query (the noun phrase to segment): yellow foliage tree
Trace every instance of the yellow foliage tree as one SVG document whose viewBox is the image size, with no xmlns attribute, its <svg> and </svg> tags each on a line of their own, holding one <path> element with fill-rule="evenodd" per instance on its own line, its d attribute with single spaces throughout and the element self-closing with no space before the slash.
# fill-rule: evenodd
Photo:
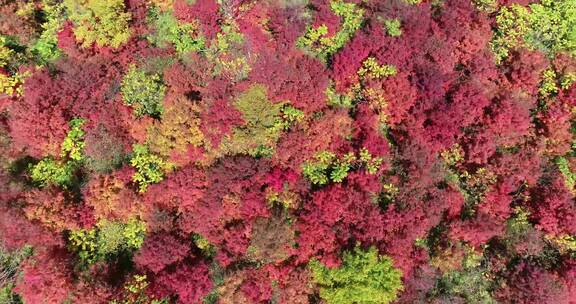
<svg viewBox="0 0 576 304">
<path fill-rule="evenodd" d="M 261 85 L 252 85 L 247 91 L 240 95 L 234 103 L 234 105 L 242 114 L 244 124 L 234 128 L 232 136 L 225 138 L 221 147 L 225 154 L 248 154 L 254 156 L 260 156 L 267 155 L 271 153 L 280 135 L 282 125 L 280 124 L 283 104 L 279 103 L 273 103 L 268 100 L 265 87 Z"/>
<path fill-rule="evenodd" d="M 204 136 L 200 129 L 200 122 L 199 114 L 201 110 L 200 106 L 183 97 L 175 99 L 173 103 L 167 105 L 162 116 L 161 122 L 155 124 L 150 127 L 148 131 L 148 146 L 152 152 L 162 157 L 170 159 L 170 161 L 180 165 L 185 165 L 169 157 L 176 155 L 186 153 L 189 144 L 196 147 L 202 146 L 204 140 Z"/>
<path fill-rule="evenodd" d="M 116 48 L 127 41 L 130 37 L 131 33 L 129 26 L 131 18 L 130 13 L 125 12 L 125 5 L 123 0 L 65 0 L 64 3 L 69 15 L 69 18 L 75 25 L 74 33 L 81 42 L 83 47 L 88 47 L 95 43 L 100 47 L 109 46 Z"/>
</svg>

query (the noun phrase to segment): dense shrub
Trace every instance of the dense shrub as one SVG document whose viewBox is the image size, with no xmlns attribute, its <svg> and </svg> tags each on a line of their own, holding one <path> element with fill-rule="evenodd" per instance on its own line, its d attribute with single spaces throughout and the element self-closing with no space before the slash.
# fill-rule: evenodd
<svg viewBox="0 0 576 304">
<path fill-rule="evenodd" d="M 97 45 L 101 47 L 106 46 L 110 46 L 116 48 L 127 41 L 130 37 L 129 22 L 131 18 L 130 13 L 125 12 L 125 5 L 123 0 L 107 0 L 103 1 L 89 0 L 75 1 L 77 0 L 67 0 L 64 1 L 70 20 L 75 23 L 74 34 L 80 41 L 83 47 L 88 47 L 95 43 Z"/>
<path fill-rule="evenodd" d="M 162 103 L 165 91 L 165 86 L 162 84 L 161 79 L 158 75 L 148 75 L 143 71 L 138 69 L 134 66 L 130 66 L 130 67 L 122 81 L 121 90 L 124 102 L 128 105 L 134 107 L 134 114 L 138 117 L 145 115 L 156 117 L 162 114 L 163 110 Z"/>
<path fill-rule="evenodd" d="M 345 252 L 343 258 L 342 265 L 338 268 L 334 269 L 330 269 L 316 261 L 311 262 L 310 267 L 312 274 L 313 280 L 320 285 L 320 296 L 329 303 L 347 303 L 351 302 L 360 303 L 389 303 L 395 300 L 399 291 L 402 290 L 401 273 L 393 267 L 390 259 L 385 256 L 379 256 L 376 248 L 371 248 L 367 251 L 357 248 L 352 252 Z"/>
</svg>

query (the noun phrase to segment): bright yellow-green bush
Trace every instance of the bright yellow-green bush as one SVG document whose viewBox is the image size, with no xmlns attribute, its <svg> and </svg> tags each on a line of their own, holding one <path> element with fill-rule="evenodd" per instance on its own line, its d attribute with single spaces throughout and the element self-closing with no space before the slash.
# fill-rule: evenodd
<svg viewBox="0 0 576 304">
<path fill-rule="evenodd" d="M 339 0 L 333 0 L 331 3 L 331 10 L 338 16 L 342 18 L 342 22 L 340 30 L 334 35 L 330 37 L 326 37 L 328 30 L 326 26 L 322 25 L 316 28 L 308 27 L 305 34 L 297 40 L 297 47 L 308 50 L 320 58 L 325 61 L 345 45 L 353 36 L 356 31 L 361 27 L 363 20 L 364 10 L 358 7 L 353 3 L 349 3 Z"/>
<path fill-rule="evenodd" d="M 40 186 L 43 187 L 50 185 L 57 185 L 65 188 L 72 185 L 75 177 L 74 173 L 83 159 L 83 150 L 85 145 L 84 140 L 84 132 L 82 128 L 85 120 L 80 118 L 74 118 L 69 123 L 70 129 L 61 146 L 61 160 L 55 160 L 49 157 L 41 160 L 35 165 L 31 167 L 30 174 L 31 179 Z"/>
<path fill-rule="evenodd" d="M 276 122 L 277 127 L 284 130 L 289 129 L 293 125 L 302 121 L 305 116 L 304 112 L 286 103 L 281 109 L 281 119 Z"/>
<path fill-rule="evenodd" d="M 333 83 L 329 83 L 331 84 L 327 86 L 325 93 L 327 99 L 327 103 L 329 106 L 336 107 L 351 108 L 354 104 L 357 96 L 354 91 L 347 92 L 346 94 L 338 94 L 335 89 Z"/>
<path fill-rule="evenodd" d="M 360 77 L 363 78 L 377 79 L 384 78 L 396 75 L 397 71 L 395 66 L 391 65 L 380 65 L 374 57 L 369 57 L 363 62 L 363 66 L 357 72 Z"/>
<path fill-rule="evenodd" d="M 80 230 L 71 231 L 68 237 L 70 244 L 72 250 L 78 252 L 78 255 L 81 261 L 85 263 L 90 264 L 94 262 L 98 259 L 97 252 L 97 237 L 95 229 L 88 230 L 78 229 Z"/>
<path fill-rule="evenodd" d="M 576 258 L 576 236 L 572 235 L 565 234 L 554 236 L 550 235 L 546 235 L 545 238 L 553 242 L 562 254 L 569 254 L 572 258 Z"/>
<path fill-rule="evenodd" d="M 10 96 L 23 96 L 24 92 L 24 83 L 25 79 L 30 73 L 17 73 L 11 76 L 2 74 L 0 72 L 0 96 L 4 94 Z"/>
<path fill-rule="evenodd" d="M 225 20 L 221 26 L 221 32 L 216 33 L 216 38 L 211 41 L 210 46 L 206 51 L 206 57 L 214 64 L 213 75 L 223 75 L 233 80 L 238 81 L 246 78 L 251 70 L 250 63 L 244 52 L 244 46 L 245 40 L 244 36 L 240 31 L 237 24 L 231 20 Z"/>
<path fill-rule="evenodd" d="M 147 280 L 147 276 L 145 275 L 135 275 L 128 281 L 124 285 L 125 293 L 122 300 L 113 300 L 108 304 L 166 304 L 170 303 L 169 298 L 159 299 L 155 299 L 146 294 L 146 290 L 149 284 Z"/>
<path fill-rule="evenodd" d="M 368 80 L 380 79 L 397 75 L 397 70 L 395 66 L 391 65 L 383 65 L 378 63 L 375 57 L 368 57 L 357 71 L 358 81 L 345 92 L 340 94 L 335 90 L 333 82 L 329 84 L 325 92 L 328 106 L 336 107 L 353 108 L 358 100 L 369 101 L 372 106 L 377 106 L 382 110 L 387 106 L 387 103 L 380 92 L 371 87 L 365 85 Z M 383 116 L 385 115 L 385 111 L 381 111 Z"/>
<path fill-rule="evenodd" d="M 347 175 L 355 158 L 354 154 L 352 153 L 347 154 L 340 158 L 339 158 L 333 153 L 329 151 L 321 151 L 315 155 L 313 160 L 308 161 L 303 164 L 302 168 L 304 176 L 314 184 L 319 185 L 326 185 L 329 181 L 338 182 L 342 182 Z"/>
<path fill-rule="evenodd" d="M 36 58 L 38 63 L 43 64 L 54 60 L 60 56 L 61 52 L 58 47 L 58 39 L 57 34 L 65 20 L 66 9 L 63 3 L 56 0 L 42 0 L 42 10 L 45 16 L 46 21 L 42 25 L 42 32 L 39 38 L 31 48 L 31 52 Z"/>
<path fill-rule="evenodd" d="M 358 247 L 351 251 L 343 252 L 342 265 L 338 268 L 330 269 L 314 259 L 310 262 L 309 267 L 312 273 L 313 281 L 320 286 L 320 297 L 325 300 L 328 304 L 346 304 L 350 303 L 365 304 L 375 304 L 379 303 L 384 304 L 394 301 L 399 293 L 403 288 L 401 277 L 401 271 L 393 267 L 392 261 L 388 256 L 379 255 L 377 249 L 372 247 L 365 251 Z"/>
<path fill-rule="evenodd" d="M 0 36 L 0 68 L 6 66 L 9 62 L 10 58 L 14 55 L 14 51 L 7 46 L 7 41 L 6 37 L 2 36 Z"/>
<path fill-rule="evenodd" d="M 564 51 L 572 55 L 576 55 L 576 33 L 573 28 L 576 28 L 576 3 L 572 0 L 543 0 L 539 3 L 534 3 L 526 7 L 515 4 L 501 8 L 496 18 L 497 29 L 491 44 L 497 63 L 499 63 L 508 56 L 510 49 L 522 47 L 527 47 L 531 49 L 540 50 L 552 56 L 557 52 Z"/>
<path fill-rule="evenodd" d="M 70 130 L 64 140 L 61 147 L 61 157 L 68 157 L 70 160 L 77 161 L 83 160 L 82 159 L 83 150 L 85 145 L 84 140 L 84 136 L 85 134 L 82 128 L 85 121 L 86 120 L 77 118 L 69 121 Z"/>
<path fill-rule="evenodd" d="M 542 77 L 542 81 L 540 86 L 539 91 L 540 96 L 545 98 L 555 94 L 558 93 L 559 87 L 558 89 L 557 80 L 557 75 L 554 69 L 550 68 L 545 70 Z"/>
<path fill-rule="evenodd" d="M 374 174 L 379 170 L 383 160 L 381 157 L 375 157 L 365 148 L 361 148 L 359 155 L 359 159 L 362 164 L 366 167 L 366 171 L 370 174 Z"/>
<path fill-rule="evenodd" d="M 145 192 L 149 184 L 153 183 L 157 183 L 163 180 L 164 176 L 164 172 L 168 169 L 169 165 L 157 155 L 151 154 L 147 146 L 143 145 L 133 145 L 133 153 L 129 163 L 136 169 L 136 172 L 131 179 L 138 184 L 140 192 Z"/>
<path fill-rule="evenodd" d="M 561 89 L 566 90 L 570 88 L 572 84 L 574 84 L 576 81 L 576 73 L 568 72 L 570 73 L 567 73 L 560 78 L 560 85 Z"/>
<path fill-rule="evenodd" d="M 363 167 L 370 174 L 375 174 L 379 169 L 383 160 L 381 157 L 375 157 L 365 148 L 361 148 L 358 156 L 351 152 L 339 157 L 331 151 L 322 151 L 317 153 L 312 160 L 306 161 L 302 166 L 304 176 L 314 184 L 319 185 L 325 185 L 330 181 L 339 183 L 343 181 L 347 176 L 352 167 Z"/>
<path fill-rule="evenodd" d="M 68 237 L 70 249 L 77 253 L 81 261 L 86 265 L 118 255 L 122 251 L 130 252 L 139 248 L 143 243 L 146 231 L 146 227 L 144 222 L 134 218 L 125 223 L 103 220 L 97 223 L 96 227 L 88 230 L 80 229 L 71 231 Z"/>
<path fill-rule="evenodd" d="M 126 10 L 124 0 L 64 0 L 64 4 L 67 10 L 69 18 L 75 24 L 74 33 L 77 38 L 81 41 L 83 47 L 88 47 L 95 43 L 100 47 L 109 46 L 116 48 L 129 40 L 131 33 L 129 23 L 131 19 L 131 15 L 124 10 Z"/>
<path fill-rule="evenodd" d="M 213 257 L 216 253 L 216 247 L 209 242 L 206 238 L 199 234 L 193 234 L 192 237 L 194 243 L 202 252 L 206 257 Z"/>
<path fill-rule="evenodd" d="M 574 174 L 570 168 L 568 161 L 565 157 L 558 157 L 555 161 L 557 166 L 559 170 L 562 174 L 563 175 L 566 186 L 569 190 L 576 194 L 576 188 L 575 190 L 576 180 L 576 174 L 575 172 Z"/>
<path fill-rule="evenodd" d="M 3 95 L 14 96 L 23 96 L 24 81 L 31 73 L 26 72 L 24 73 L 18 73 L 8 74 L 0 73 L 0 99 Z M 22 54 L 15 52 L 13 48 L 15 43 L 8 38 L 0 34 L 0 68 L 6 68 L 7 70 L 22 58 Z"/>
<path fill-rule="evenodd" d="M 233 129 L 232 136 L 223 142 L 224 150 L 228 153 L 235 153 L 248 154 L 254 156 L 261 156 L 270 154 L 274 146 L 280 135 L 281 128 L 278 123 L 283 105 L 280 103 L 273 103 L 268 100 L 265 87 L 261 85 L 254 85 L 238 97 L 234 103 L 237 110 L 241 112 L 244 124 Z"/>
<path fill-rule="evenodd" d="M 448 166 L 453 166 L 464 160 L 464 152 L 462 148 L 459 144 L 454 144 L 451 148 L 441 152 L 441 154 L 440 154 L 444 161 Z"/>
<path fill-rule="evenodd" d="M 144 242 L 144 238 L 146 231 L 146 227 L 144 222 L 136 219 L 137 218 L 132 218 L 126 223 L 124 227 L 123 236 L 126 241 L 127 246 L 131 248 L 140 248 Z"/>
<path fill-rule="evenodd" d="M 175 18 L 171 12 L 158 12 L 152 11 L 151 16 L 153 20 L 156 30 L 154 34 L 148 37 L 151 42 L 160 47 L 166 47 L 167 44 L 172 44 L 178 53 L 182 54 L 194 51 L 199 51 L 205 49 L 205 40 L 200 31 L 198 22 L 190 23 L 181 23 Z"/>
<path fill-rule="evenodd" d="M 49 185 L 58 185 L 64 187 L 69 186 L 73 180 L 75 167 L 68 163 L 62 163 L 50 158 L 43 159 L 31 168 L 30 177 L 32 181 L 36 183 L 41 187 L 45 187 Z"/>
<path fill-rule="evenodd" d="M 388 36 L 397 37 L 401 36 L 402 32 L 401 27 L 401 23 L 399 19 L 387 19 L 383 21 L 387 31 Z"/>
<path fill-rule="evenodd" d="M 163 111 L 162 103 L 166 89 L 159 75 L 155 74 L 150 75 L 132 65 L 122 81 L 121 91 L 124 103 L 134 108 L 134 113 L 136 117 L 140 117 L 144 115 L 148 115 L 153 117 L 157 117 L 161 115 Z"/>
</svg>

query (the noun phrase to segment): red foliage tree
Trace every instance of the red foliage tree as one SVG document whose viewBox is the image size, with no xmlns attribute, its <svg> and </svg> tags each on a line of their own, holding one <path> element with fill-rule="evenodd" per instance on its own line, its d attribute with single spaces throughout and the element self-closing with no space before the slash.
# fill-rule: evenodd
<svg viewBox="0 0 576 304">
<path fill-rule="evenodd" d="M 154 273 L 158 273 L 170 265 L 181 261 L 188 255 L 190 250 L 188 242 L 166 233 L 161 233 L 148 236 L 145 241 L 138 254 L 133 258 L 137 266 Z"/>
<path fill-rule="evenodd" d="M 46 247 L 57 246 L 63 245 L 63 240 L 60 235 L 50 230 L 40 226 L 28 220 L 20 210 L 8 208 L 7 206 L 2 206 L 0 214 L 0 238 L 1 242 L 7 249 L 12 250 L 20 248 L 27 244 L 35 247 L 40 250 Z"/>
<path fill-rule="evenodd" d="M 571 296 L 568 292 L 566 285 L 560 280 L 556 274 L 547 271 L 537 266 L 532 265 L 526 262 L 521 262 L 513 268 L 506 281 L 507 284 L 496 292 L 498 300 L 505 302 L 512 302 L 524 304 L 533 303 L 572 303 Z"/>
<path fill-rule="evenodd" d="M 531 194 L 533 199 L 530 203 L 533 219 L 538 222 L 538 227 L 546 232 L 554 235 L 563 234 L 572 234 L 576 233 L 576 207 L 574 204 L 573 195 L 565 184 L 562 176 L 558 172 L 547 176 L 549 180 L 535 188 Z"/>
<path fill-rule="evenodd" d="M 70 101 L 63 95 L 60 83 L 56 80 L 52 78 L 47 70 L 43 69 L 28 78 L 25 84 L 26 96 L 19 102 L 13 103 L 9 109 L 11 117 L 9 121 L 10 132 L 13 142 L 13 146 L 17 149 L 25 149 L 26 153 L 33 157 L 40 158 L 48 154 L 55 155 L 59 155 L 60 145 L 66 135 L 70 116 L 67 109 L 71 107 Z"/>
<path fill-rule="evenodd" d="M 163 271 L 155 275 L 152 280 L 148 292 L 158 298 L 168 297 L 176 295 L 178 303 L 193 304 L 202 303 L 203 298 L 213 289 L 213 284 L 210 278 L 208 265 L 204 262 L 198 261 L 194 261 L 190 263 L 186 262 L 177 264 L 173 269 Z"/>
<path fill-rule="evenodd" d="M 326 105 L 326 99 L 325 92 L 328 85 L 327 71 L 320 61 L 303 54 L 294 53 L 287 56 L 282 56 L 274 52 L 266 51 L 260 57 L 252 69 L 250 75 L 250 79 L 254 81 L 265 85 L 270 99 L 275 102 L 289 101 L 295 107 L 302 110 L 308 114 L 323 109 Z"/>
<path fill-rule="evenodd" d="M 221 17 L 219 11 L 219 6 L 216 0 L 200 0 L 196 1 L 192 4 L 190 4 L 185 0 L 175 0 L 173 5 L 175 17 L 186 22 L 191 22 L 198 20 L 201 26 L 203 34 L 210 39 L 214 38 L 220 30 L 218 21 Z"/>
<path fill-rule="evenodd" d="M 69 258 L 65 250 L 57 248 L 51 250 L 42 252 L 35 256 L 33 260 L 26 261 L 23 267 L 23 276 L 16 284 L 14 291 L 19 294 L 26 303 L 62 303 L 71 298 L 73 289 L 73 280 L 68 263 L 69 263 Z"/>
</svg>

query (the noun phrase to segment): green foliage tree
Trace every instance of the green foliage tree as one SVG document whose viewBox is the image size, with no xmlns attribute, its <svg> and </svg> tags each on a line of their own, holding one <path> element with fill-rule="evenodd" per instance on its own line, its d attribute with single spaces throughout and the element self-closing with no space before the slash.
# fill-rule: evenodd
<svg viewBox="0 0 576 304">
<path fill-rule="evenodd" d="M 254 156 L 265 156 L 271 154 L 274 146 L 280 135 L 282 127 L 279 123 L 282 114 L 283 104 L 279 103 L 273 103 L 268 100 L 265 87 L 261 85 L 254 85 L 238 97 L 234 103 L 235 108 L 242 113 L 243 125 L 234 128 L 231 137 L 224 140 L 223 147 L 227 153 L 237 153 L 248 154 Z"/>
<path fill-rule="evenodd" d="M 313 160 L 305 162 L 302 167 L 304 176 L 312 183 L 318 185 L 325 185 L 331 180 L 334 182 L 341 182 L 347 175 L 349 171 L 353 155 L 348 154 L 344 161 L 340 161 L 334 153 L 329 151 L 321 151 L 314 156 Z"/>
<path fill-rule="evenodd" d="M 134 108 L 134 113 L 136 117 L 140 117 L 144 115 L 148 115 L 154 117 L 160 116 L 163 111 L 162 103 L 165 93 L 166 87 L 162 82 L 160 76 L 155 74 L 151 75 L 147 74 L 145 71 L 138 69 L 133 65 L 131 65 L 121 84 L 121 91 L 124 103 Z"/>
<path fill-rule="evenodd" d="M 327 104 L 332 107 L 352 108 L 355 103 L 356 99 L 355 93 L 353 92 L 345 94 L 338 94 L 335 89 L 333 81 L 327 88 L 325 94 L 327 98 Z"/>
<path fill-rule="evenodd" d="M 74 32 L 75 36 L 81 41 L 83 47 L 88 47 L 95 43 L 100 47 L 109 46 L 116 48 L 129 40 L 131 32 L 129 25 L 131 18 L 130 13 L 125 12 L 125 7 L 124 0 L 64 0 L 64 4 L 67 10 L 69 18 L 75 25 Z"/>
<path fill-rule="evenodd" d="M 2 67 L 7 66 L 11 59 L 14 54 L 14 51 L 9 47 L 8 42 L 8 38 L 3 36 L 0 36 L 0 67 Z"/>
<path fill-rule="evenodd" d="M 192 239 L 197 248 L 200 249 L 202 253 L 205 257 L 214 257 L 216 253 L 216 247 L 212 244 L 205 238 L 201 235 L 196 233 L 192 235 Z"/>
<path fill-rule="evenodd" d="M 146 227 L 144 222 L 134 218 L 125 223 L 104 220 L 97 223 L 96 227 L 88 230 L 84 229 L 72 230 L 68 236 L 69 246 L 72 251 L 77 252 L 79 258 L 83 265 L 88 265 L 98 261 L 117 256 L 120 252 L 131 252 L 140 248 L 144 241 L 146 231 Z"/>
<path fill-rule="evenodd" d="M 445 272 L 437 282 L 435 288 L 431 290 L 430 295 L 435 298 L 441 298 L 448 302 L 457 302 L 481 304 L 493 304 L 497 303 L 492 297 L 491 293 L 493 281 L 487 280 L 486 277 L 488 270 L 481 263 L 482 255 L 477 254 L 470 250 L 464 257 L 462 264 L 462 269 L 458 270 L 452 270 Z"/>
<path fill-rule="evenodd" d="M 30 72 L 18 73 L 18 67 L 25 63 L 26 59 L 22 52 L 16 50 L 23 48 L 19 44 L 8 36 L 0 35 L 0 69 L 8 71 L 10 73 L 0 73 L 0 95 L 17 96 L 23 96 L 24 82 L 26 77 L 30 76 Z"/>
<path fill-rule="evenodd" d="M 555 161 L 557 166 L 559 170 L 562 174 L 567 188 L 574 193 L 576 193 L 576 189 L 574 188 L 576 184 L 576 174 L 575 172 L 574 174 L 570 168 L 568 160 L 564 157 L 558 157 Z"/>
<path fill-rule="evenodd" d="M 576 20 L 576 2 L 569 0 L 543 0 L 539 3 L 534 3 L 526 7 L 516 4 L 509 6 L 505 6 L 501 8 L 496 18 L 497 29 L 491 44 L 492 49 L 495 54 L 495 58 L 498 64 L 508 56 L 510 49 L 521 47 L 526 47 L 531 49 L 540 50 L 552 56 L 558 52 L 565 51 L 573 56 L 576 55 Z"/>
<path fill-rule="evenodd" d="M 376 248 L 372 247 L 365 251 L 358 247 L 352 251 L 348 251 L 343 254 L 342 264 L 339 268 L 331 269 L 325 266 L 316 260 L 312 260 L 309 265 L 314 282 L 320 286 L 320 297 L 330 304 L 359 303 L 357 304 L 389 303 L 395 300 L 398 294 L 403 288 L 401 277 L 401 271 L 393 267 L 392 261 L 388 256 L 379 255 Z"/>
<path fill-rule="evenodd" d="M 180 23 L 170 11 L 166 12 L 160 12 L 156 7 L 150 10 L 150 18 L 154 25 L 156 31 L 152 35 L 148 36 L 148 40 L 160 47 L 165 47 L 169 44 L 172 44 L 178 53 L 182 54 L 190 52 L 200 51 L 205 49 L 205 39 L 200 32 L 198 23 Z"/>
<path fill-rule="evenodd" d="M 157 183 L 163 180 L 164 176 L 164 171 L 168 169 L 168 164 L 158 156 L 151 153 L 146 145 L 133 145 L 133 153 L 129 163 L 136 169 L 136 172 L 131 179 L 139 185 L 139 192 L 145 192 L 150 183 Z"/>
<path fill-rule="evenodd" d="M 58 47 L 58 39 L 57 34 L 66 19 L 66 9 L 62 2 L 54 0 L 42 0 L 42 10 L 45 17 L 45 21 L 42 25 L 42 32 L 38 40 L 32 45 L 31 50 L 32 54 L 36 57 L 37 62 L 42 65 L 57 59 L 62 54 Z"/>
<path fill-rule="evenodd" d="M 62 144 L 61 149 L 61 156 L 66 157 L 73 161 L 81 161 L 83 156 L 83 150 L 85 146 L 84 139 L 85 134 L 82 128 L 85 120 L 80 118 L 76 118 L 69 121 L 70 130 L 67 135 Z"/>
<path fill-rule="evenodd" d="M 75 252 L 77 252 L 81 262 L 87 265 L 93 263 L 98 260 L 97 249 L 97 233 L 96 229 L 87 230 L 79 229 L 80 230 L 71 231 L 68 237 L 70 244 L 70 249 Z"/>
<path fill-rule="evenodd" d="M 215 65 L 212 71 L 213 76 L 222 75 L 235 81 L 246 79 L 251 69 L 250 63 L 245 51 L 245 39 L 243 34 L 234 20 L 227 18 L 222 21 L 221 27 L 221 31 L 216 34 L 216 38 L 211 41 L 210 46 L 205 53 L 209 61 Z"/>
<path fill-rule="evenodd" d="M 318 152 L 313 159 L 308 161 L 303 164 L 302 168 L 304 176 L 312 183 L 318 185 L 325 185 L 330 181 L 338 183 L 342 182 L 347 176 L 350 170 L 354 167 L 364 167 L 369 174 L 375 174 L 380 167 L 383 160 L 382 158 L 372 156 L 366 148 L 360 148 L 359 158 L 352 152 L 346 154 L 338 158 L 333 152 L 327 151 Z"/>
<path fill-rule="evenodd" d="M 361 26 L 363 21 L 364 11 L 355 4 L 346 2 L 339 0 L 334 0 L 330 2 L 331 8 L 334 14 L 342 18 L 342 23 L 339 31 L 331 37 L 327 37 L 328 31 L 327 25 L 322 25 L 316 28 L 309 26 L 306 31 L 307 32 L 296 41 L 297 47 L 310 51 L 323 60 L 326 61 L 335 53 L 340 49 L 352 38 L 354 34 Z"/>
<path fill-rule="evenodd" d="M 149 286 L 149 282 L 147 281 L 147 277 L 144 273 L 144 275 L 134 275 L 129 281 L 125 283 L 124 288 L 125 292 L 124 297 L 121 301 L 115 300 L 112 301 L 108 304 L 169 304 L 169 298 L 157 299 L 151 298 L 146 292 L 147 287 Z"/>
<path fill-rule="evenodd" d="M 396 67 L 392 65 L 382 65 L 377 62 L 376 58 L 372 57 L 368 57 L 363 63 L 363 66 L 358 70 L 357 74 L 363 79 L 365 78 L 376 79 L 384 78 L 396 75 L 397 71 Z"/>
<path fill-rule="evenodd" d="M 276 121 L 276 126 L 281 129 L 286 130 L 290 128 L 291 126 L 300 122 L 304 119 L 305 115 L 303 111 L 296 108 L 286 103 L 281 110 L 281 119 Z"/>
<path fill-rule="evenodd" d="M 62 163 L 50 158 L 44 158 L 31 168 L 30 176 L 33 181 L 41 187 L 45 187 L 49 185 L 57 185 L 65 188 L 71 185 L 74 179 L 75 166 L 70 163 Z"/>
<path fill-rule="evenodd" d="M 402 32 L 401 27 L 401 23 L 399 19 L 387 19 L 383 21 L 387 31 L 388 36 L 397 37 L 401 36 Z"/>
<path fill-rule="evenodd" d="M 30 168 L 30 176 L 32 181 L 43 187 L 50 185 L 57 185 L 66 188 L 72 185 L 75 181 L 75 173 L 77 169 L 81 164 L 83 160 L 84 140 L 84 132 L 82 127 L 86 120 L 79 118 L 74 118 L 69 123 L 70 129 L 61 146 L 61 160 L 56 160 L 50 157 L 46 157 Z"/>
<path fill-rule="evenodd" d="M 380 157 L 375 157 L 365 148 L 361 148 L 360 151 L 359 155 L 359 159 L 364 166 L 366 167 L 366 171 L 370 174 L 376 174 L 380 167 L 383 161 L 384 160 Z"/>
</svg>

